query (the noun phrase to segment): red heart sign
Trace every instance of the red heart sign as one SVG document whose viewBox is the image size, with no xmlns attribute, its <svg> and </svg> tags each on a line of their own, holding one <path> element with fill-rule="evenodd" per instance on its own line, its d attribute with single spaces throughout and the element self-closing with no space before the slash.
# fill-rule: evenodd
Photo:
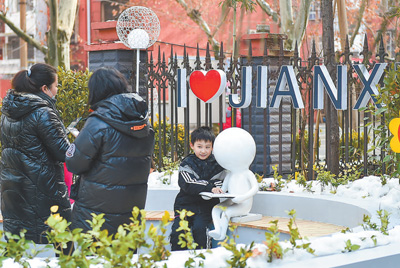
<svg viewBox="0 0 400 268">
<path fill-rule="evenodd" d="M 207 72 L 206 71 L 196 70 L 190 76 L 189 82 L 192 91 L 198 98 L 207 103 L 210 103 L 222 94 L 226 86 L 226 74 L 221 70 L 211 70 Z"/>
</svg>

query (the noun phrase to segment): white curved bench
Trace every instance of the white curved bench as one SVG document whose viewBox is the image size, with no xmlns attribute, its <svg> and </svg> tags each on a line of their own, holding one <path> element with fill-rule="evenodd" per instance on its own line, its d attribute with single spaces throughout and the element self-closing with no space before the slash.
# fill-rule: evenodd
<svg viewBox="0 0 400 268">
<path fill-rule="evenodd" d="M 337 232 L 339 232 L 347 227 L 351 228 L 361 224 L 364 214 L 371 215 L 367 209 L 348 202 L 338 201 L 323 197 L 304 196 L 295 194 L 272 192 L 259 192 L 254 198 L 252 210 L 251 212 L 263 215 L 261 220 L 252 221 L 241 223 L 232 223 L 238 227 L 236 234 L 239 235 L 238 243 L 261 242 L 265 240 L 265 233 L 273 220 L 278 220 L 278 230 L 281 234 L 281 240 L 288 239 L 290 233 L 287 225 L 290 218 L 285 211 L 296 210 L 296 221 L 300 234 L 305 237 L 325 236 Z M 170 212 L 171 217 L 173 217 L 173 205 L 178 189 L 149 189 L 145 209 L 147 212 L 146 220 L 153 221 L 160 220 L 165 210 Z"/>
</svg>

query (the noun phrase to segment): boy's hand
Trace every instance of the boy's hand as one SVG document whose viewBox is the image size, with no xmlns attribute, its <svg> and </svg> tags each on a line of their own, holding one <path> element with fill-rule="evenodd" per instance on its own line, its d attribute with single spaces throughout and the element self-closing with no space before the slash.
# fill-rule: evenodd
<svg viewBox="0 0 400 268">
<path fill-rule="evenodd" d="M 212 193 L 216 194 L 220 194 L 225 192 L 219 187 L 215 187 L 211 189 Z"/>
</svg>

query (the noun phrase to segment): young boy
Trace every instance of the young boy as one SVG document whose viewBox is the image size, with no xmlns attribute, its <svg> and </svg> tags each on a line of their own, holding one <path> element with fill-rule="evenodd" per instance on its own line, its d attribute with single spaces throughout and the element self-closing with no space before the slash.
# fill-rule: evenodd
<svg viewBox="0 0 400 268">
<path fill-rule="evenodd" d="M 198 245 L 198 248 L 209 248 L 210 242 L 207 238 L 207 225 L 212 222 L 211 212 L 213 207 L 219 203 L 219 199 L 215 198 L 208 200 L 203 199 L 198 193 L 205 192 L 222 193 L 221 187 L 223 182 L 218 177 L 222 175 L 223 169 L 216 161 L 212 154 L 213 144 L 215 137 L 212 131 L 209 127 L 200 127 L 193 131 L 191 135 L 191 141 L 190 146 L 194 153 L 184 158 L 179 167 L 179 176 L 178 183 L 180 187 L 180 191 L 176 197 L 174 205 L 175 217 L 171 233 L 171 250 L 186 250 L 178 245 L 180 232 L 177 232 L 180 220 L 178 211 L 185 209 L 194 213 L 194 215 L 186 219 L 191 229 L 194 240 Z"/>
</svg>

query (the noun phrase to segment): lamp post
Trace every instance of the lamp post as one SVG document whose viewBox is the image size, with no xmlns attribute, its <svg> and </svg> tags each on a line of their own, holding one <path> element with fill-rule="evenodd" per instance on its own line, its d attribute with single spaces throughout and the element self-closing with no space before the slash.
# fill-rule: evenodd
<svg viewBox="0 0 400 268">
<path fill-rule="evenodd" d="M 140 6 L 135 6 L 129 8 L 122 12 L 118 19 L 116 29 L 119 39 L 128 47 L 132 49 L 136 49 L 136 53 L 137 57 L 136 62 L 136 92 L 139 93 L 139 69 L 140 57 L 139 57 L 141 49 L 146 49 L 151 46 L 155 43 L 159 35 L 160 31 L 160 24 L 158 18 L 154 12 L 148 8 Z"/>
<path fill-rule="evenodd" d="M 146 49 L 149 42 L 149 36 L 145 30 L 139 29 L 135 29 L 129 33 L 128 38 L 129 47 L 133 49 L 136 49 L 137 53 L 136 54 L 137 57 L 136 62 L 136 72 L 137 76 L 136 83 L 136 91 L 138 94 L 139 90 L 139 72 L 140 54 L 140 49 Z"/>
</svg>

